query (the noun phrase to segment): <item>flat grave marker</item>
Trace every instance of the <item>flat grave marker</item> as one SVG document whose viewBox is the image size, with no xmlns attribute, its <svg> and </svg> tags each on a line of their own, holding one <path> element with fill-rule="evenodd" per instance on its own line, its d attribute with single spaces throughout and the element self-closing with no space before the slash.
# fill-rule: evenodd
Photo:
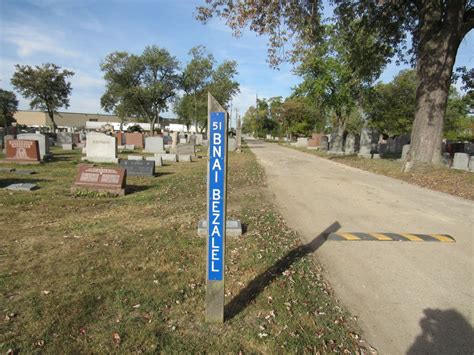
<svg viewBox="0 0 474 355">
<path fill-rule="evenodd" d="M 107 192 L 123 196 L 126 192 L 126 179 L 127 173 L 125 169 L 120 167 L 118 168 L 108 168 L 96 167 L 92 165 L 79 165 L 78 171 L 76 179 L 71 189 L 72 193 L 82 188 L 100 192 Z"/>
</svg>

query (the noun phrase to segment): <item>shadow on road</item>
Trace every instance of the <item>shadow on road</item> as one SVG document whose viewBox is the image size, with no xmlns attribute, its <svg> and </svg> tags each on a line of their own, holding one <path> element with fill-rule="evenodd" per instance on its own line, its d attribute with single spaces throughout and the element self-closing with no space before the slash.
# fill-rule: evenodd
<svg viewBox="0 0 474 355">
<path fill-rule="evenodd" d="M 424 316 L 420 321 L 422 332 L 415 340 L 413 344 L 407 351 L 407 355 L 432 354 L 472 354 L 474 351 L 474 332 L 473 328 L 463 316 L 457 311 L 452 309 L 448 310 L 432 309 L 429 308 L 424 310 Z"/>
<path fill-rule="evenodd" d="M 242 311 L 269 285 L 280 275 L 290 267 L 295 262 L 307 255 L 315 251 L 325 242 L 328 235 L 335 232 L 340 229 L 341 225 L 336 221 L 316 237 L 308 244 L 302 245 L 291 250 L 274 264 L 254 279 L 236 296 L 225 306 L 225 320 L 230 320 Z"/>
</svg>

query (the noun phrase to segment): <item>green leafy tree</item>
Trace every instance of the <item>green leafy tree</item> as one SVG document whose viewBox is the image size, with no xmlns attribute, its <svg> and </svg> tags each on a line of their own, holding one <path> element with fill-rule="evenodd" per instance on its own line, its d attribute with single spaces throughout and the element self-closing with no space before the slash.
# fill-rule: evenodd
<svg viewBox="0 0 474 355">
<path fill-rule="evenodd" d="M 11 125 L 11 124 L 14 119 L 14 115 L 18 108 L 18 101 L 15 94 L 13 92 L 1 89 L 0 90 L 0 119 L 4 126 L 6 131 L 7 127 Z"/>
<path fill-rule="evenodd" d="M 182 99 L 178 103 L 176 111 L 182 122 L 186 124 L 189 127 L 191 123 L 191 117 L 194 124 L 197 125 L 198 117 L 198 99 L 203 99 L 203 95 L 202 95 L 204 87 L 209 84 L 213 70 L 213 66 L 215 61 L 212 55 L 208 53 L 204 46 L 198 46 L 193 48 L 189 51 L 189 55 L 191 55 L 191 59 L 187 64 L 182 73 L 181 83 L 181 87 L 185 93 Z M 192 105 L 189 104 L 189 98 L 192 98 Z M 201 117 L 202 115 L 202 108 L 201 110 Z"/>
<path fill-rule="evenodd" d="M 415 116 L 411 139 L 411 148 L 404 166 L 406 172 L 416 165 L 426 163 L 439 164 L 445 112 L 452 73 L 457 51 L 462 40 L 474 26 L 474 5 L 472 1 L 460 0 L 418 0 L 396 1 L 333 0 L 337 29 L 347 38 L 355 38 L 352 42 L 346 41 L 351 54 L 350 60 L 360 73 L 366 75 L 375 73 L 395 56 L 402 60 L 409 58 L 416 62 L 417 86 Z M 238 34 L 243 27 L 248 26 L 260 35 L 267 35 L 269 39 L 269 58 L 272 65 L 278 64 L 284 58 L 283 46 L 293 37 L 293 50 L 289 53 L 293 60 L 300 60 L 299 56 L 304 56 L 307 48 L 316 48 L 324 42 L 323 0 L 269 1 L 206 0 L 207 5 L 198 7 L 197 18 L 205 22 L 215 15 L 224 18 L 227 24 Z M 372 37 L 375 41 L 364 41 Z"/>
<path fill-rule="evenodd" d="M 168 109 L 168 105 L 175 96 L 180 83 L 178 74 L 179 66 L 178 60 L 165 49 L 155 46 L 147 46 L 141 55 L 135 55 L 124 52 L 116 52 L 109 54 L 101 65 L 101 69 L 104 73 L 104 78 L 106 82 L 106 90 L 101 99 L 101 104 L 105 111 L 132 115 L 145 118 L 150 124 L 150 133 L 154 135 L 156 122 L 161 126 L 160 113 Z"/>
<path fill-rule="evenodd" d="M 364 101 L 364 108 L 371 125 L 379 131 L 389 136 L 395 136 L 410 133 L 415 116 L 416 96 L 416 88 L 417 84 L 416 73 L 414 70 L 404 70 L 395 76 L 392 82 L 386 84 L 382 83 L 378 83 L 367 95 Z"/>
<path fill-rule="evenodd" d="M 373 80 L 374 76 L 369 74 L 364 74 L 352 65 L 347 43 L 334 26 L 326 26 L 324 30 L 326 34 L 324 43 L 306 51 L 305 55 L 296 71 L 303 78 L 303 82 L 296 88 L 295 93 L 309 98 L 319 107 L 328 114 L 337 135 L 335 139 L 342 141 L 349 121 L 355 123 L 354 118 L 357 114 L 356 110 L 363 93 Z"/>
<path fill-rule="evenodd" d="M 308 98 L 294 96 L 286 99 L 283 104 L 282 120 L 283 124 L 282 128 L 290 139 L 294 136 L 307 136 L 311 134 L 315 128 L 316 124 L 316 113 L 313 106 Z"/>
<path fill-rule="evenodd" d="M 444 137 L 447 139 L 455 141 L 474 141 L 474 117 L 470 117 L 468 113 L 469 108 L 473 103 L 472 95 L 466 94 L 463 98 L 453 85 L 451 88 L 446 111 Z"/>
<path fill-rule="evenodd" d="M 204 47 L 200 46 L 194 48 L 190 51 L 191 59 L 184 70 L 181 81 L 181 87 L 185 93 L 181 97 L 177 99 L 174 106 L 174 110 L 181 122 L 188 127 L 193 123 L 197 124 L 197 129 L 204 131 L 207 127 L 207 94 L 209 91 L 226 110 L 232 98 L 239 92 L 239 84 L 235 79 L 237 73 L 237 63 L 234 61 L 224 61 L 216 67 L 214 67 L 215 62 L 212 55 L 207 53 Z"/>
<path fill-rule="evenodd" d="M 61 68 L 54 64 L 49 63 L 39 66 L 32 67 L 28 65 L 16 65 L 16 70 L 11 80 L 13 86 L 21 95 L 30 100 L 30 105 L 31 109 L 38 109 L 47 112 L 53 126 L 53 131 L 56 131 L 57 127 L 54 116 L 58 109 L 63 107 L 68 109 L 69 105 L 69 97 L 72 90 L 71 83 L 66 80 L 74 75 L 73 71 L 65 70 L 60 70 Z"/>
</svg>

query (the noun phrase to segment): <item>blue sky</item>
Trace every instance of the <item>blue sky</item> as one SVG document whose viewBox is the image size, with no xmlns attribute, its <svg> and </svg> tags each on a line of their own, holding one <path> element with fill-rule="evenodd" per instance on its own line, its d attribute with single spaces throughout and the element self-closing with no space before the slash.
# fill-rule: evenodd
<svg viewBox="0 0 474 355">
<path fill-rule="evenodd" d="M 187 62 L 189 49 L 200 44 L 206 46 L 218 62 L 228 59 L 235 59 L 238 63 L 240 94 L 233 99 L 233 108 L 237 107 L 242 115 L 254 102 L 256 93 L 261 97 L 288 96 L 291 92 L 291 88 L 299 82 L 299 78 L 293 75 L 289 65 L 282 65 L 278 71 L 270 69 L 266 61 L 267 57 L 266 39 L 247 31 L 239 38 L 233 37 L 231 31 L 218 19 L 204 25 L 192 18 L 196 5 L 203 4 L 204 0 L 16 0 L 0 0 L 0 88 L 11 90 L 10 79 L 14 71 L 14 64 L 25 64 L 34 65 L 51 62 L 74 71 L 75 75 L 71 81 L 73 88 L 69 111 L 94 113 L 103 112 L 100 107 L 100 97 L 105 89 L 99 66 L 106 55 L 119 49 L 138 54 L 148 45 L 157 45 L 166 49 L 183 63 Z M 474 66 L 474 37 L 472 31 L 461 44 L 456 65 Z M 389 65 L 381 77 L 381 81 L 390 81 L 402 67 Z M 28 102 L 20 97 L 20 109 L 28 109 Z M 171 110 L 163 115 L 169 117 L 175 116 Z"/>
</svg>

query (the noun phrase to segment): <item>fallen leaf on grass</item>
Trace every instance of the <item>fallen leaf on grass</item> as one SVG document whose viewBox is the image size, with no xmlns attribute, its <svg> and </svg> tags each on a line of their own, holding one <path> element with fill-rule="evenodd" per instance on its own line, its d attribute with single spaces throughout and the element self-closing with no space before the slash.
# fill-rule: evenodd
<svg viewBox="0 0 474 355">
<path fill-rule="evenodd" d="M 115 332 L 115 334 L 114 332 L 112 336 L 113 342 L 117 345 L 119 345 L 121 341 L 121 338 L 119 334 Z"/>
</svg>

